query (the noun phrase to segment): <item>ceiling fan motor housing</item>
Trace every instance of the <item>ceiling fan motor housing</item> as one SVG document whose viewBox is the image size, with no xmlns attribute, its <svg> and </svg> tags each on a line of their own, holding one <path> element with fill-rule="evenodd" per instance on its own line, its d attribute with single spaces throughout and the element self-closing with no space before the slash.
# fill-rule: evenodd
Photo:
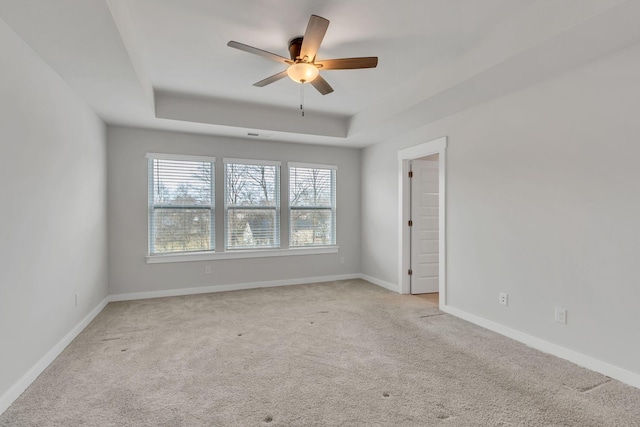
<svg viewBox="0 0 640 427">
<path fill-rule="evenodd" d="M 292 39 L 291 39 L 289 43 L 289 49 L 291 60 L 295 62 L 299 57 L 303 40 L 303 37 L 297 37 Z M 313 58 L 309 58 L 309 62 L 314 59 Z"/>
</svg>

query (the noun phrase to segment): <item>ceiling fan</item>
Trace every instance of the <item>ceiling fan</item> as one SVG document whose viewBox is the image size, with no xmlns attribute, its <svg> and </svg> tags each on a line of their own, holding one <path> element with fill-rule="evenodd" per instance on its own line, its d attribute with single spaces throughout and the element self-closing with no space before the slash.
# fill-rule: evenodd
<svg viewBox="0 0 640 427">
<path fill-rule="evenodd" d="M 262 56 L 270 60 L 288 65 L 287 69 L 253 84 L 254 86 L 263 87 L 288 76 L 297 83 L 309 83 L 323 95 L 330 94 L 334 90 L 323 77 L 319 75 L 319 70 L 329 70 L 375 68 L 378 62 L 378 57 L 364 57 L 317 60 L 316 55 L 329 25 L 329 20 L 315 15 L 311 15 L 304 36 L 293 38 L 289 43 L 289 49 L 290 59 L 273 53 L 234 41 L 229 41 L 227 45 L 240 50 Z"/>
</svg>

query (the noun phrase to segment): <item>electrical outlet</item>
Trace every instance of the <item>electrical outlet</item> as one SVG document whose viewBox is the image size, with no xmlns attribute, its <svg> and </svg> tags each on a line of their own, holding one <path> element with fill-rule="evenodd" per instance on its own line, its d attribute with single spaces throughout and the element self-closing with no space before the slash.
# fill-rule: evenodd
<svg viewBox="0 0 640 427">
<path fill-rule="evenodd" d="M 210 274 L 211 272 L 211 266 L 207 265 L 206 267 L 205 265 L 205 274 Z"/>
<path fill-rule="evenodd" d="M 555 307 L 555 321 L 559 323 L 566 324 L 567 322 L 567 311 L 565 308 L 559 307 Z"/>
<path fill-rule="evenodd" d="M 343 257 L 340 258 L 340 263 L 343 264 L 344 264 L 345 260 L 345 258 Z"/>
<path fill-rule="evenodd" d="M 507 306 L 508 304 L 508 294 L 506 293 L 499 293 L 499 304 Z"/>
<path fill-rule="evenodd" d="M 79 303 L 79 293 L 75 293 L 74 300 L 75 307 L 78 307 Z"/>
</svg>

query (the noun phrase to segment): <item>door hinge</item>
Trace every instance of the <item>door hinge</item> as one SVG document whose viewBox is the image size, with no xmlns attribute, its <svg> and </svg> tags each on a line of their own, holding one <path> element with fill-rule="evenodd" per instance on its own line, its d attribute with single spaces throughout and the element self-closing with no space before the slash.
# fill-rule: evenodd
<svg viewBox="0 0 640 427">
<path fill-rule="evenodd" d="M 408 173 L 408 177 L 411 178 L 413 178 L 413 171 L 409 171 Z"/>
<path fill-rule="evenodd" d="M 413 226 L 413 221 L 411 220 L 408 221 L 408 226 L 411 227 Z"/>
<path fill-rule="evenodd" d="M 410 275 L 410 277 L 413 273 L 411 269 L 408 270 L 408 275 Z"/>
</svg>

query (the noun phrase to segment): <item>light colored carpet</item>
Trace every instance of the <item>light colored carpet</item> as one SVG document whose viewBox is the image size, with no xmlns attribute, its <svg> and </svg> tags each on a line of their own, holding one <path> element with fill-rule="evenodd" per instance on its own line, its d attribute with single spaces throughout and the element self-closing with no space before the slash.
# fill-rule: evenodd
<svg viewBox="0 0 640 427">
<path fill-rule="evenodd" d="M 439 311 L 424 299 L 397 295 L 360 280 L 113 303 L 110 304 L 1 417 L 0 426 L 467 426 L 640 426 L 640 391 L 557 358 L 539 352 Z"/>
</svg>

